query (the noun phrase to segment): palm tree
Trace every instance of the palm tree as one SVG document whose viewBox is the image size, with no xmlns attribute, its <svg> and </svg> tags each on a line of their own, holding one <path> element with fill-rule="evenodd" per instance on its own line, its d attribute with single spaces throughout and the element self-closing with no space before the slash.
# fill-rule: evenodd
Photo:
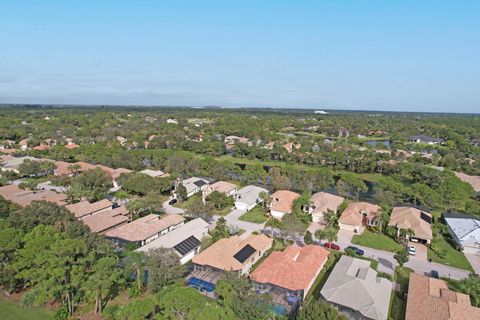
<svg viewBox="0 0 480 320">
<path fill-rule="evenodd" d="M 267 226 L 270 227 L 271 233 L 271 237 L 273 237 L 273 233 L 275 228 L 279 228 L 281 224 L 281 222 L 277 219 L 272 217 L 268 220 L 267 221 L 265 225 L 267 228 Z"/>
<path fill-rule="evenodd" d="M 399 234 L 400 238 L 403 239 L 404 244 L 406 245 L 408 244 L 408 240 L 412 237 L 416 235 L 415 234 L 414 230 L 408 228 L 406 229 L 400 229 Z"/>
</svg>

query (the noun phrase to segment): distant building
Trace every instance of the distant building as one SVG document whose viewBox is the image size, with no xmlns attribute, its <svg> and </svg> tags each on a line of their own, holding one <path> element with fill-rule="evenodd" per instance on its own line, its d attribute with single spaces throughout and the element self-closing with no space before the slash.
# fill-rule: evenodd
<svg viewBox="0 0 480 320">
<path fill-rule="evenodd" d="M 92 232 L 97 233 L 104 233 L 108 231 L 118 227 L 126 224 L 129 220 L 130 212 L 124 207 L 118 207 L 116 208 L 110 208 L 96 213 L 91 215 L 86 216 L 81 220 Z"/>
<path fill-rule="evenodd" d="M 199 192 L 203 191 L 205 189 L 209 186 L 209 182 L 205 179 L 200 178 L 196 177 L 190 177 L 192 178 L 184 179 L 181 183 L 186 189 L 187 194 L 187 198 L 188 198 Z"/>
<path fill-rule="evenodd" d="M 324 214 L 330 210 L 336 214 L 340 206 L 344 202 L 344 198 L 339 196 L 324 192 L 320 192 L 312 195 L 310 199 L 311 205 L 305 210 L 312 215 L 312 222 L 323 223 L 324 221 Z"/>
<path fill-rule="evenodd" d="M 342 213 L 338 221 L 340 229 L 353 231 L 357 233 L 363 233 L 366 226 L 377 226 L 379 223 L 378 219 L 381 208 L 380 206 L 372 204 L 365 202 L 353 202 L 348 205 Z"/>
<path fill-rule="evenodd" d="M 154 178 L 161 178 L 169 176 L 169 175 L 160 170 L 156 170 L 147 169 L 140 171 L 140 172 Z"/>
<path fill-rule="evenodd" d="M 275 218 L 280 220 L 287 214 L 292 213 L 294 201 L 301 196 L 297 193 L 286 190 L 278 190 L 270 196 L 271 200 L 268 204 L 270 211 L 271 216 Z"/>
<path fill-rule="evenodd" d="M 208 196 L 211 193 L 215 191 L 222 193 L 228 196 L 233 196 L 237 191 L 238 186 L 232 183 L 231 183 L 224 181 L 217 181 L 209 186 L 203 190 L 204 194 L 204 196 Z"/>
<path fill-rule="evenodd" d="M 255 186 L 251 185 L 243 188 L 239 190 L 235 195 L 235 208 L 238 209 L 248 211 L 254 208 L 258 204 L 264 201 L 260 196 L 261 192 L 268 194 L 268 190 Z"/>
<path fill-rule="evenodd" d="M 162 236 L 184 224 L 184 218 L 179 215 L 168 215 L 162 218 L 158 215 L 150 214 L 114 229 L 106 232 L 106 236 L 119 244 L 126 243 L 135 243 L 139 245 L 144 245 Z"/>
<path fill-rule="evenodd" d="M 414 135 L 416 136 L 411 136 L 409 140 L 412 142 L 418 143 L 431 144 L 431 145 L 436 144 L 440 144 L 445 142 L 445 140 L 440 138 L 436 138 L 424 135 Z"/>
<path fill-rule="evenodd" d="M 53 191 L 47 190 L 34 191 L 30 190 L 22 189 L 15 185 L 7 185 L 0 188 L 0 196 L 9 201 L 11 201 L 23 207 L 30 205 L 34 201 L 45 201 L 55 203 L 60 206 L 66 205 L 67 196 L 61 193 L 57 193 Z"/>
</svg>

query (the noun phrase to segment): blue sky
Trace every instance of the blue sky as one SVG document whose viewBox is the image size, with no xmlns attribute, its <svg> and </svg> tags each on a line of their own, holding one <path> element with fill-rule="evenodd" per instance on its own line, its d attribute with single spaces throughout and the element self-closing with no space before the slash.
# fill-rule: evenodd
<svg viewBox="0 0 480 320">
<path fill-rule="evenodd" d="M 480 112 L 480 1 L 407 1 L 342 0 L 320 1 L 247 0 L 201 1 L 108 1 L 0 0 L 0 102 L 38 103 L 181 105 L 219 105 L 237 107 L 289 107 L 458 112 Z"/>
</svg>

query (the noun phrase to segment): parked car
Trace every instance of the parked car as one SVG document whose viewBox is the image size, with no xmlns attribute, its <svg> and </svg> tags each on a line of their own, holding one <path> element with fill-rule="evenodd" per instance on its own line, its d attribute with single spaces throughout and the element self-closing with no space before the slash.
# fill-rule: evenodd
<svg viewBox="0 0 480 320">
<path fill-rule="evenodd" d="M 416 255 L 416 247 L 414 246 L 408 246 L 408 253 L 411 255 Z"/>
<path fill-rule="evenodd" d="M 430 277 L 437 279 L 439 279 L 439 275 L 438 271 L 434 270 L 431 270 L 430 275 Z"/>
<path fill-rule="evenodd" d="M 330 242 L 326 242 L 324 245 L 325 248 L 329 248 L 335 250 L 340 250 L 340 246 L 336 244 Z"/>
<path fill-rule="evenodd" d="M 177 203 L 177 199 L 173 199 L 169 201 L 169 205 L 173 205 L 173 204 Z"/>
<path fill-rule="evenodd" d="M 363 256 L 364 254 L 364 250 L 358 248 L 354 246 L 349 246 L 345 249 L 348 250 L 352 251 L 359 255 Z"/>
</svg>

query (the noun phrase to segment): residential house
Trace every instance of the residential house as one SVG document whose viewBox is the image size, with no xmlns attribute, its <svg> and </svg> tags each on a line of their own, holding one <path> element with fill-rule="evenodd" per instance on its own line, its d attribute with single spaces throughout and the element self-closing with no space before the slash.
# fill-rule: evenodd
<svg viewBox="0 0 480 320">
<path fill-rule="evenodd" d="M 102 200 L 91 203 L 87 200 L 81 201 L 77 203 L 66 205 L 65 208 L 71 212 L 75 217 L 79 219 L 83 219 L 84 217 L 92 215 L 102 211 L 112 209 L 113 205 L 111 201 L 107 199 Z"/>
<path fill-rule="evenodd" d="M 192 177 L 181 181 L 181 183 L 186 189 L 187 194 L 187 198 L 191 197 L 192 196 L 198 192 L 202 191 L 209 186 L 209 182 L 205 179 L 200 178 L 196 177 Z"/>
<path fill-rule="evenodd" d="M 269 209 L 270 207 L 270 212 L 271 216 L 277 219 L 281 220 L 285 214 L 289 214 L 292 213 L 294 201 L 301 196 L 297 193 L 286 190 L 278 190 L 271 195 L 271 199 L 268 205 Z"/>
<path fill-rule="evenodd" d="M 233 236 L 229 238 L 224 238 L 219 240 L 193 258 L 192 261 L 194 266 L 194 270 L 198 272 L 221 271 L 236 272 L 241 275 L 248 274 L 252 266 L 265 255 L 265 254 L 271 247 L 273 243 L 272 239 L 263 234 L 257 235 L 253 234 L 243 240 L 238 236 Z"/>
<path fill-rule="evenodd" d="M 480 255 L 480 219 L 477 218 L 479 217 L 460 214 L 444 214 L 444 219 L 448 226 L 450 234 L 457 245 L 464 253 L 469 254 Z"/>
<path fill-rule="evenodd" d="M 0 158 L 2 162 L 1 166 L 1 170 L 4 171 L 13 171 L 11 172 L 19 173 L 18 167 L 26 160 L 36 161 L 40 161 L 42 160 L 36 158 L 27 156 L 21 157 L 15 157 L 8 155 L 2 155 Z"/>
<path fill-rule="evenodd" d="M 81 147 L 77 144 L 73 143 L 69 143 L 65 145 L 64 144 L 64 148 L 72 150 L 73 149 L 75 149 Z"/>
<path fill-rule="evenodd" d="M 434 144 L 440 144 L 445 142 L 445 140 L 441 138 L 436 138 L 424 135 L 414 135 L 409 138 L 410 142 L 421 143 L 433 145 Z"/>
<path fill-rule="evenodd" d="M 156 170 L 147 169 L 140 171 L 140 172 L 154 178 L 159 178 L 168 177 L 169 175 L 160 170 Z"/>
<path fill-rule="evenodd" d="M 33 147 L 33 151 L 34 150 L 42 151 L 51 149 L 51 147 L 47 145 L 41 145 Z"/>
<path fill-rule="evenodd" d="M 347 129 L 342 127 L 338 129 L 338 137 L 341 137 L 348 138 L 350 134 L 350 131 Z"/>
<path fill-rule="evenodd" d="M 238 186 L 232 183 L 231 183 L 224 181 L 217 181 L 209 186 L 203 190 L 204 196 L 208 196 L 211 193 L 215 191 L 222 193 L 228 196 L 233 196 L 237 191 Z"/>
<path fill-rule="evenodd" d="M 44 190 L 36 191 L 20 189 L 17 185 L 7 185 L 0 188 L 0 196 L 7 200 L 15 203 L 23 207 L 30 205 L 34 201 L 46 201 L 55 203 L 60 206 L 66 205 L 67 195 L 48 190 Z"/>
<path fill-rule="evenodd" d="M 20 150 L 25 151 L 28 149 L 29 145 L 29 139 L 24 139 L 20 141 L 19 142 L 19 146 Z"/>
<path fill-rule="evenodd" d="M 126 243 L 135 243 L 142 246 L 162 236 L 184 224 L 184 218 L 179 215 L 167 215 L 162 218 L 158 215 L 154 214 L 150 214 L 143 217 L 106 232 L 106 236 L 119 244 Z"/>
<path fill-rule="evenodd" d="M 180 263 L 183 265 L 189 261 L 200 252 L 202 239 L 209 237 L 208 232 L 209 224 L 199 217 L 186 223 L 174 230 L 150 242 L 136 250 L 138 252 L 143 252 L 147 253 L 151 250 L 159 248 L 166 248 L 173 249 L 179 257 Z"/>
<path fill-rule="evenodd" d="M 169 124 L 178 124 L 178 121 L 175 119 L 168 118 L 166 122 Z"/>
<path fill-rule="evenodd" d="M 372 204 L 365 202 L 353 202 L 348 205 L 342 213 L 338 221 L 340 229 L 353 231 L 357 233 L 363 233 L 365 226 L 377 226 L 379 223 L 379 214 L 381 210 L 380 206 Z"/>
<path fill-rule="evenodd" d="M 359 259 L 343 255 L 337 263 L 325 283 L 320 292 L 321 296 L 327 301 L 335 305 L 341 313 L 346 314 L 349 319 L 362 319 L 387 320 L 388 316 L 390 297 L 392 290 L 392 282 L 384 278 L 377 277 L 377 272 L 370 267 L 371 262 L 367 260 Z"/>
<path fill-rule="evenodd" d="M 480 138 L 473 138 L 475 139 L 471 139 L 470 142 L 473 146 L 478 147 L 480 146 Z"/>
<path fill-rule="evenodd" d="M 116 207 L 107 209 L 88 216 L 84 216 L 81 220 L 92 232 L 99 233 L 104 233 L 108 231 L 118 227 L 126 224 L 129 220 L 130 212 L 124 207 Z"/>
<path fill-rule="evenodd" d="M 235 208 L 238 209 L 248 211 L 254 208 L 258 204 L 264 201 L 259 194 L 264 193 L 268 195 L 268 190 L 257 186 L 250 185 L 243 188 L 239 190 L 235 193 Z"/>
<path fill-rule="evenodd" d="M 455 172 L 456 177 L 457 177 L 462 181 L 467 183 L 470 184 L 477 194 L 478 195 L 480 195 L 480 176 L 473 176 L 469 175 L 459 172 Z"/>
<path fill-rule="evenodd" d="M 11 140 L 3 140 L 0 144 L 0 150 L 9 149 L 13 148 L 12 147 L 15 143 L 15 141 Z"/>
<path fill-rule="evenodd" d="M 480 319 L 480 308 L 472 307 L 469 295 L 449 290 L 448 285 L 446 281 L 417 274 L 412 272 L 410 273 L 407 302 L 405 320 L 451 320 L 455 319 L 462 320 L 475 320 Z"/>
<path fill-rule="evenodd" d="M 291 142 L 284 144 L 283 147 L 288 153 L 291 153 L 295 148 L 296 150 L 298 149 L 302 146 L 301 145 L 300 143 L 296 143 Z"/>
<path fill-rule="evenodd" d="M 239 136 L 229 135 L 231 136 L 226 136 L 224 140 L 224 143 L 228 145 L 233 145 L 238 142 L 238 143 L 245 144 L 252 146 L 253 144 L 248 138 L 244 137 L 237 137 Z"/>
<path fill-rule="evenodd" d="M 324 223 L 324 214 L 330 211 L 337 213 L 340 206 L 344 201 L 344 198 L 339 196 L 324 192 L 319 192 L 312 195 L 310 199 L 311 204 L 306 208 L 308 213 L 312 215 L 312 221 L 319 223 Z"/>
<path fill-rule="evenodd" d="M 268 293 L 284 299 L 288 303 L 294 304 L 298 301 L 304 300 L 307 294 L 312 287 L 315 281 L 328 259 L 329 251 L 322 247 L 314 245 L 308 245 L 301 247 L 292 244 L 282 251 L 274 251 L 251 273 L 250 278 L 254 283 L 257 292 L 264 293 Z"/>
<path fill-rule="evenodd" d="M 397 228 L 398 235 L 400 234 L 400 230 L 405 229 L 403 230 L 410 229 L 415 233 L 412 237 L 408 236 L 409 240 L 423 243 L 430 244 L 432 237 L 432 215 L 429 213 L 415 208 L 409 207 L 394 207 L 391 213 L 390 218 L 388 225 L 392 226 Z"/>
</svg>

